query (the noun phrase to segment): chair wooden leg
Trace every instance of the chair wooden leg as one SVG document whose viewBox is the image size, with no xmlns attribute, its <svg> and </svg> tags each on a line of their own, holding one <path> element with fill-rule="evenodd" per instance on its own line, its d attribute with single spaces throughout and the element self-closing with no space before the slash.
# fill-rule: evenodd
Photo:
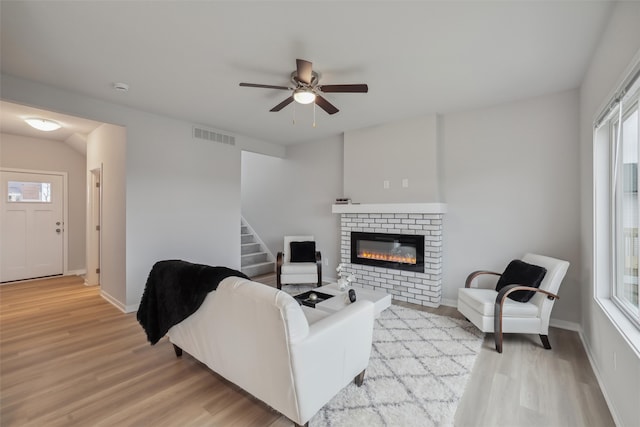
<svg viewBox="0 0 640 427">
<path fill-rule="evenodd" d="M 317 287 L 321 287 L 322 285 L 322 262 L 319 253 L 316 254 L 317 275 Z"/>
<path fill-rule="evenodd" d="M 283 262 L 284 256 L 285 255 L 281 252 L 277 252 L 276 265 L 276 281 L 277 289 L 281 290 L 282 289 L 281 276 L 281 270 Z"/>
<path fill-rule="evenodd" d="M 174 344 L 173 345 L 174 351 L 176 355 L 176 357 L 181 357 L 183 352 L 183 350 L 179 347 Z"/>
<path fill-rule="evenodd" d="M 498 353 L 502 353 L 503 333 L 502 334 L 501 308 L 499 304 L 495 304 L 494 321 L 494 335 L 496 350 Z"/>
<path fill-rule="evenodd" d="M 365 374 L 365 370 L 362 371 L 362 372 L 357 375 L 354 379 L 355 384 L 359 387 L 362 386 L 364 379 Z"/>
<path fill-rule="evenodd" d="M 502 346 L 503 336 L 501 332 L 494 332 L 494 334 L 496 350 L 498 353 L 502 353 Z"/>
<path fill-rule="evenodd" d="M 539 335 L 544 348 L 548 350 L 551 349 L 550 343 L 547 335 Z"/>
</svg>

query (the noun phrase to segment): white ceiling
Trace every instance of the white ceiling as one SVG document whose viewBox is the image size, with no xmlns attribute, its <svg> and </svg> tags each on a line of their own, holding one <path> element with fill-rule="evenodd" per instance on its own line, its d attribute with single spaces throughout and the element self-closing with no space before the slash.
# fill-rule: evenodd
<svg viewBox="0 0 640 427">
<path fill-rule="evenodd" d="M 320 139 L 350 130 L 422 115 L 471 109 L 578 87 L 610 14 L 612 2 L 571 0 L 553 1 L 294 1 L 90 1 L 0 1 L 1 72 L 117 103 L 281 144 L 291 144 Z M 287 85 L 297 57 L 311 61 L 323 84 L 368 83 L 369 94 L 326 94 L 326 98 L 341 110 L 331 117 L 318 107 L 316 114 L 317 128 L 311 127 L 313 106 L 295 105 L 296 125 L 292 125 L 294 103 L 275 114 L 268 110 L 290 95 L 285 91 L 239 87 L 238 82 Z M 113 82 L 126 82 L 131 86 L 128 94 L 114 91 Z"/>
</svg>

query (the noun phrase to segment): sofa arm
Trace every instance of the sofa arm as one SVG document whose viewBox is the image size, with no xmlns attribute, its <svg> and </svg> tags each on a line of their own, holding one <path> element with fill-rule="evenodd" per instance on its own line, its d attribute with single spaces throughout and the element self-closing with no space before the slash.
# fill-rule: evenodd
<svg viewBox="0 0 640 427">
<path fill-rule="evenodd" d="M 361 372 L 366 369 L 371 352 L 374 317 L 374 304 L 370 301 L 361 300 L 353 303 L 343 309 L 324 318 L 311 325 L 307 337 L 291 345 L 291 360 L 296 391 L 301 416 L 303 420 L 308 420 L 313 415 Z"/>
</svg>

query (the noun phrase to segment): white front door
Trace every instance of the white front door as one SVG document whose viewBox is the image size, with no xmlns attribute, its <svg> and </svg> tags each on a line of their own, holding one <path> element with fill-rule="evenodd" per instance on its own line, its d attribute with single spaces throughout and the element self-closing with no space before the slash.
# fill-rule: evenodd
<svg viewBox="0 0 640 427">
<path fill-rule="evenodd" d="M 0 213 L 1 217 L 0 236 L 0 282 L 12 281 L 47 276 L 63 274 L 63 237 L 64 229 L 63 206 L 63 175 L 6 171 L 0 171 Z"/>
</svg>

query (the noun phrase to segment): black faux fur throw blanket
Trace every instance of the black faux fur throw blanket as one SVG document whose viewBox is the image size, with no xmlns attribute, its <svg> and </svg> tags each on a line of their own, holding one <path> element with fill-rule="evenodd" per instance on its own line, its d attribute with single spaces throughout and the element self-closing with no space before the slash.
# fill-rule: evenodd
<svg viewBox="0 0 640 427">
<path fill-rule="evenodd" d="M 238 271 L 225 267 L 216 267 L 192 263 L 180 260 L 166 260 L 155 263 L 149 275 L 137 314 L 137 319 L 145 331 L 148 339 L 152 345 L 158 342 L 173 325 L 177 324 L 195 312 L 201 305 L 208 293 L 216 289 L 221 280 L 231 276 L 236 276 L 249 279 L 246 275 Z"/>
</svg>

